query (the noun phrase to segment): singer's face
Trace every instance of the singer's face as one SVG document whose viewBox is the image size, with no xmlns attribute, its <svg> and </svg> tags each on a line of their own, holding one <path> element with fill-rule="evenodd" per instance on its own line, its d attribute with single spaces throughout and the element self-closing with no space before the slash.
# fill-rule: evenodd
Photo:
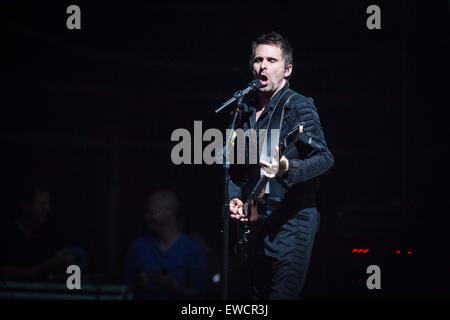
<svg viewBox="0 0 450 320">
<path fill-rule="evenodd" d="M 292 71 L 292 65 L 286 65 L 283 56 L 281 48 L 277 46 L 263 44 L 256 47 L 252 65 L 253 77 L 260 80 L 262 84 L 259 92 L 269 93 L 273 94 L 280 90 L 285 84 Z"/>
</svg>

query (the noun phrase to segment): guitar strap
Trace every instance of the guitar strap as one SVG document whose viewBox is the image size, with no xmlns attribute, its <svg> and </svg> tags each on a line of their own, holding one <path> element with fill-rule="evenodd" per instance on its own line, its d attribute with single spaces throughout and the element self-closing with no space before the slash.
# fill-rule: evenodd
<svg viewBox="0 0 450 320">
<path fill-rule="evenodd" d="M 260 159 L 271 163 L 273 158 L 279 161 L 279 153 L 275 149 L 279 144 L 281 130 L 284 114 L 285 107 L 289 101 L 296 93 L 288 88 L 282 95 L 277 102 L 275 107 L 270 116 L 264 140 L 261 152 Z M 270 193 L 269 186 L 270 184 L 267 184 L 266 188 L 265 193 Z"/>
</svg>

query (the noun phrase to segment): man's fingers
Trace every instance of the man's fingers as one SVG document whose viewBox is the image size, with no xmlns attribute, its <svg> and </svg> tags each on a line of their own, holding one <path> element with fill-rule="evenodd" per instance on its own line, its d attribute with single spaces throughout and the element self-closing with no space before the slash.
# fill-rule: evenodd
<svg viewBox="0 0 450 320">
<path fill-rule="evenodd" d="M 243 203 L 240 199 L 236 198 L 230 200 L 229 208 L 230 212 L 230 217 L 237 220 L 241 220 L 244 216 L 243 211 Z"/>
<path fill-rule="evenodd" d="M 277 157 L 274 156 L 272 159 L 272 166 L 277 166 L 279 161 L 278 161 Z"/>
<path fill-rule="evenodd" d="M 263 160 L 260 160 L 260 165 L 264 167 L 269 168 L 271 167 L 271 164 Z"/>
<path fill-rule="evenodd" d="M 231 204 L 236 205 L 243 205 L 242 201 L 240 199 L 236 198 L 232 199 L 230 202 L 230 206 Z"/>
<path fill-rule="evenodd" d="M 229 216 L 233 219 L 238 220 L 242 222 L 247 222 L 248 220 L 249 219 L 245 217 L 241 214 L 232 214 Z"/>
<path fill-rule="evenodd" d="M 263 175 L 269 178 L 274 178 L 275 176 L 275 174 L 272 174 L 265 172 L 263 169 L 262 173 Z"/>
<path fill-rule="evenodd" d="M 260 160 L 260 166 L 265 168 L 272 169 L 272 170 L 277 168 L 279 164 L 278 160 L 274 157 L 273 159 L 272 157 L 272 163 L 269 163 L 263 160 Z"/>
<path fill-rule="evenodd" d="M 243 204 L 241 200 L 237 199 L 232 199 L 229 204 L 230 210 L 231 211 L 235 213 L 237 209 L 238 208 L 243 206 Z"/>
</svg>

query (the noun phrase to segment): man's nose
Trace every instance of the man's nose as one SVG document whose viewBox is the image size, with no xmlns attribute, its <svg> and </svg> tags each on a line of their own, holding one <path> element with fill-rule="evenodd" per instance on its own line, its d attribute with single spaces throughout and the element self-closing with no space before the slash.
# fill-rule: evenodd
<svg viewBox="0 0 450 320">
<path fill-rule="evenodd" d="M 261 68 L 262 70 L 266 70 L 267 68 L 267 61 L 265 60 L 264 59 L 261 63 Z"/>
</svg>

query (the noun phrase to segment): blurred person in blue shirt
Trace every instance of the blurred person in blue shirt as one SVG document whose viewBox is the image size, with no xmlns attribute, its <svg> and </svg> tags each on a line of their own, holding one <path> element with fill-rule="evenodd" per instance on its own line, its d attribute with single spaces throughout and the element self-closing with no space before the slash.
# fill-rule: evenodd
<svg viewBox="0 0 450 320">
<path fill-rule="evenodd" d="M 158 190 L 148 196 L 144 217 L 148 232 L 134 240 L 129 248 L 126 260 L 125 270 L 127 284 L 131 287 L 135 299 L 162 299 L 166 300 L 175 299 L 204 299 L 206 288 L 206 258 L 204 246 L 198 241 L 192 239 L 187 235 L 180 231 L 177 216 L 179 205 L 179 201 L 175 193 L 169 190 Z"/>
</svg>

